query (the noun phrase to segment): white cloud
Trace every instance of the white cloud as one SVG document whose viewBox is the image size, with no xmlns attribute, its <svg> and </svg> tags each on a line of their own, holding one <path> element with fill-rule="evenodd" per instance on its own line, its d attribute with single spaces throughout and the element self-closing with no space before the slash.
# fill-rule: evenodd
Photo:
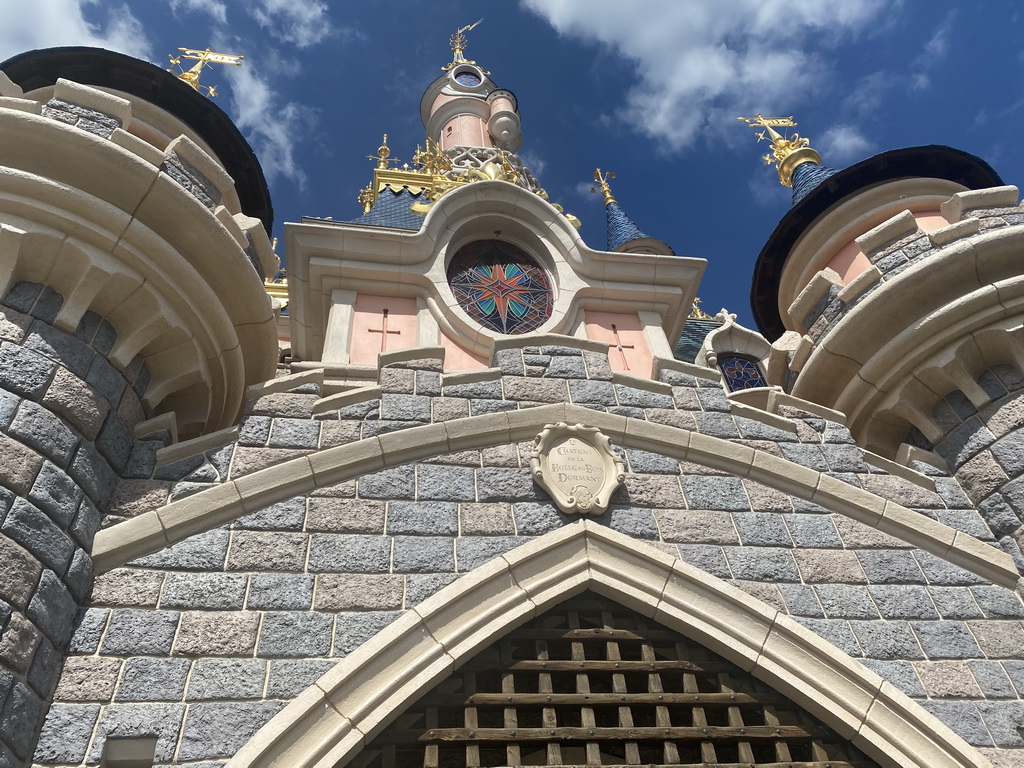
<svg viewBox="0 0 1024 768">
<path fill-rule="evenodd" d="M 84 10 L 86 6 L 97 5 L 96 0 L 0 0 L 0 61 L 27 50 L 57 46 L 82 45 L 101 47 L 152 61 L 151 44 L 141 23 L 125 4 L 104 6 L 104 22 L 86 20 Z"/>
<path fill-rule="evenodd" d="M 209 16 L 218 24 L 223 25 L 227 24 L 227 8 L 225 3 L 218 0 L 170 0 L 170 4 L 173 11 L 177 13 L 184 11 L 203 13 Z"/>
<path fill-rule="evenodd" d="M 235 123 L 250 141 L 270 184 L 278 177 L 288 178 L 302 188 L 307 178 L 296 160 L 296 148 L 316 119 L 312 108 L 293 102 L 285 102 L 271 87 L 267 79 L 262 76 L 248 62 L 241 67 L 225 68 L 225 73 L 231 82 L 231 105 Z"/>
<path fill-rule="evenodd" d="M 827 49 L 858 34 L 887 8 L 884 0 L 724 0 L 665 3 L 653 0 L 519 0 L 525 6 L 552 24 L 562 34 L 604 44 L 634 63 L 639 79 L 616 114 L 636 131 L 666 142 L 675 151 L 691 145 L 708 126 L 725 126 L 736 114 L 791 111 L 794 94 L 805 93 L 829 75 L 829 67 L 814 47 Z"/>
<path fill-rule="evenodd" d="M 318 43 L 334 33 L 335 29 L 328 16 L 328 5 L 318 0 L 257 0 L 248 10 L 249 14 L 273 36 L 282 41 L 292 43 L 300 47 L 307 47 Z"/>
<path fill-rule="evenodd" d="M 919 91 L 931 86 L 930 72 L 933 68 L 946 58 L 949 48 L 949 41 L 952 25 L 957 11 L 948 12 L 937 30 L 925 45 L 922 51 L 914 60 L 911 65 L 911 86 Z"/>
<path fill-rule="evenodd" d="M 826 129 L 814 143 L 823 158 L 825 165 L 838 167 L 854 160 L 861 160 L 874 149 L 874 145 L 854 126 L 843 124 L 837 124 Z"/>
</svg>

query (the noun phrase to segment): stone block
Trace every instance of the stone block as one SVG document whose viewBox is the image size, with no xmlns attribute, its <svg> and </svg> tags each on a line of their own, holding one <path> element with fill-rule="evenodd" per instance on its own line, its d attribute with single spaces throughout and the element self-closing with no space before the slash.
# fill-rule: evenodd
<svg viewBox="0 0 1024 768">
<path fill-rule="evenodd" d="M 337 630 L 334 643 L 333 656 L 346 656 L 386 627 L 402 614 L 397 611 L 374 612 L 338 614 L 337 619 Z"/>
<path fill-rule="evenodd" d="M 833 619 L 822 619 L 795 617 L 797 622 L 820 637 L 838 648 L 851 657 L 858 658 L 864 656 L 848 621 Z"/>
<path fill-rule="evenodd" d="M 943 722 L 972 746 L 981 747 L 992 746 L 993 742 L 976 705 L 972 702 L 965 702 L 934 700 L 928 700 L 919 702 L 929 712 Z"/>
<path fill-rule="evenodd" d="M 854 552 L 846 550 L 826 549 L 796 549 L 793 554 L 804 582 L 809 583 L 829 583 L 866 584 L 868 580 Z"/>
<path fill-rule="evenodd" d="M 989 451 L 981 451 L 957 470 L 957 478 L 960 482 L 961 486 L 975 505 L 997 490 L 1009 480 L 1008 476 Z"/>
<path fill-rule="evenodd" d="M 268 443 L 269 448 L 317 449 L 319 442 L 320 422 L 313 420 L 289 418 L 273 418 Z"/>
<path fill-rule="evenodd" d="M 835 514 L 830 517 L 845 547 L 852 549 L 877 549 L 911 548 L 909 544 L 843 515 Z"/>
<path fill-rule="evenodd" d="M 320 448 L 324 449 L 353 442 L 360 438 L 360 422 L 356 421 L 321 421 Z"/>
<path fill-rule="evenodd" d="M 308 570 L 312 572 L 386 573 L 390 570 L 391 550 L 391 537 L 381 536 L 324 533 L 311 535 Z"/>
<path fill-rule="evenodd" d="M 378 380 L 379 385 L 384 392 L 399 394 L 412 394 L 415 392 L 416 372 L 410 369 L 388 368 L 384 368 L 380 370 Z"/>
<path fill-rule="evenodd" d="M 977 575 L 950 563 L 930 553 L 920 550 L 916 550 L 912 553 L 930 585 L 968 585 L 985 583 L 984 579 Z"/>
<path fill-rule="evenodd" d="M 170 651 L 178 625 L 179 613 L 170 611 L 156 611 L 136 609 L 113 609 L 111 613 L 106 633 L 103 638 L 102 647 L 103 654 L 126 656 L 132 656 L 141 654 L 158 655 L 167 655 Z"/>
<path fill-rule="evenodd" d="M 978 660 L 966 662 L 981 691 L 982 697 L 992 699 L 1016 699 L 1018 696 L 1002 664 L 994 661 L 985 661 Z"/>
<path fill-rule="evenodd" d="M 866 587 L 843 584 L 821 584 L 814 587 L 818 598 L 827 616 L 831 618 L 864 619 L 879 619 L 879 612 L 874 604 Z"/>
<path fill-rule="evenodd" d="M 7 697 L 7 701 L 0 713 L 0 734 L 13 753 L 24 760 L 31 756 L 36 729 L 44 710 L 43 702 L 37 694 L 23 682 L 15 680 Z"/>
<path fill-rule="evenodd" d="M 78 435 L 58 417 L 42 406 L 30 401 L 23 401 L 9 428 L 9 434 L 31 448 L 48 457 L 61 467 L 65 467 L 78 441 Z"/>
<path fill-rule="evenodd" d="M 413 607 L 450 584 L 458 578 L 458 574 L 411 574 L 406 577 L 406 586 L 405 603 L 407 608 Z"/>
<path fill-rule="evenodd" d="M 939 615 L 930 598 L 928 590 L 922 586 L 906 585 L 873 585 L 869 587 L 869 592 L 884 619 L 938 619 Z"/>
<path fill-rule="evenodd" d="M 584 380 L 570 380 L 568 384 L 569 397 L 572 403 L 588 405 L 616 405 L 617 403 L 614 387 L 610 381 Z"/>
<path fill-rule="evenodd" d="M 217 529 L 192 536 L 155 553 L 137 559 L 130 564 L 150 568 L 162 568 L 192 570 L 221 570 L 224 566 L 228 547 L 229 533 L 226 529 Z"/>
<path fill-rule="evenodd" d="M 312 603 L 313 591 L 313 576 L 308 574 L 257 573 L 252 575 L 246 605 L 249 610 L 300 610 L 309 609 Z"/>
<path fill-rule="evenodd" d="M 173 654 L 177 656 L 246 656 L 251 655 L 255 646 L 260 615 L 255 612 L 197 612 L 182 612 L 179 630 L 174 640 Z"/>
<path fill-rule="evenodd" d="M 87 384 L 102 396 L 114 407 L 118 405 L 127 386 L 127 383 L 121 373 L 102 356 L 95 355 L 84 378 Z"/>
<path fill-rule="evenodd" d="M 429 422 L 431 418 L 431 401 L 429 397 L 423 395 L 401 394 L 385 394 L 381 396 L 380 418 L 384 420 L 418 422 Z"/>
<path fill-rule="evenodd" d="M 125 663 L 115 699 L 119 701 L 137 701 L 141 702 L 162 701 L 178 701 L 182 699 L 191 662 L 187 659 L 142 657 L 128 658 Z"/>
<path fill-rule="evenodd" d="M 411 536 L 396 536 L 394 540 L 393 561 L 393 569 L 395 573 L 414 573 L 455 571 L 455 564 L 452 539 L 445 537 Z"/>
<path fill-rule="evenodd" d="M 69 537 L 55 525 L 46 514 L 27 501 L 19 498 L 15 500 L 2 525 L 0 531 L 18 543 L 49 568 L 59 574 L 65 574 L 70 563 L 76 547 Z"/>
<path fill-rule="evenodd" d="M 793 542 L 782 516 L 774 513 L 737 512 L 733 517 L 743 543 L 748 546 L 792 546 Z"/>
<path fill-rule="evenodd" d="M 269 439 L 272 418 L 265 416 L 248 416 L 243 418 L 239 425 L 238 445 L 264 447 Z"/>
<path fill-rule="evenodd" d="M 802 584 L 779 584 L 778 589 L 784 601 L 784 608 L 790 615 L 807 617 L 824 618 L 824 613 L 812 588 Z"/>
<path fill-rule="evenodd" d="M 476 499 L 481 502 L 531 500 L 538 498 L 545 498 L 546 494 L 536 486 L 528 468 L 484 467 L 476 471 Z M 468 502 L 473 499 L 472 495 L 461 498 Z"/>
<path fill-rule="evenodd" d="M 1018 621 L 998 621 L 994 620 L 984 621 L 973 620 L 966 623 L 969 628 L 982 652 L 990 659 L 1024 659 L 1024 629 Z"/>
<path fill-rule="evenodd" d="M 49 701 L 60 673 L 63 660 L 63 653 L 56 648 L 49 640 L 44 637 L 40 641 L 32 660 L 26 680 L 35 693 L 39 695 L 44 701 Z"/>
<path fill-rule="evenodd" d="M 677 459 L 638 449 L 626 449 L 625 453 L 632 471 L 636 473 L 659 474 L 680 474 L 679 463 Z"/>
<path fill-rule="evenodd" d="M 551 503 L 522 502 L 513 505 L 516 532 L 520 535 L 527 536 L 537 536 L 550 532 L 577 518 L 562 513 Z"/>
<path fill-rule="evenodd" d="M 874 584 L 925 584 L 924 576 L 911 553 L 907 551 L 874 550 L 872 551 L 861 551 L 857 553 L 869 581 Z"/>
<path fill-rule="evenodd" d="M 965 587 L 954 587 L 932 586 L 927 589 L 942 618 L 947 619 L 959 619 L 982 618 L 984 614 L 982 610 L 975 600 L 969 589 Z"/>
<path fill-rule="evenodd" d="M 469 417 L 470 413 L 470 403 L 469 399 L 452 397 L 438 397 L 432 399 L 431 406 L 432 422 L 437 423 L 459 418 Z"/>
<path fill-rule="evenodd" d="M 403 577 L 396 574 L 320 574 L 316 578 L 315 610 L 322 611 L 398 610 L 402 608 L 404 585 Z"/>
<path fill-rule="evenodd" d="M 664 540 L 675 543 L 698 544 L 739 544 L 739 535 L 734 526 L 733 516 L 727 513 L 699 510 L 666 509 L 656 511 L 655 514 Z"/>
<path fill-rule="evenodd" d="M 67 471 L 85 491 L 92 501 L 100 505 L 104 505 L 116 486 L 118 478 L 105 458 L 90 444 L 86 442 L 81 442 L 78 447 Z"/>
<path fill-rule="evenodd" d="M 976 703 L 994 743 L 1001 747 L 1016 748 L 1024 747 L 1024 735 L 1020 732 L 1024 725 L 1024 702 L 1018 701 L 990 701 Z"/>
<path fill-rule="evenodd" d="M 296 658 L 323 657 L 330 655 L 334 621 L 334 616 L 308 612 L 280 612 L 265 613 L 260 631 L 257 652 L 259 656 L 269 658 Z"/>
<path fill-rule="evenodd" d="M 794 543 L 797 547 L 826 548 L 838 548 L 844 546 L 830 515 L 798 514 L 788 514 L 783 517 L 792 537 Z M 748 486 L 748 495 L 750 490 Z"/>
<path fill-rule="evenodd" d="M 199 609 L 216 609 L 220 610 L 241 609 L 245 598 L 247 583 L 247 577 L 243 574 L 209 573 L 172 573 L 167 574 L 160 600 L 160 607 L 166 609 L 172 608 L 192 610 Z"/>
<path fill-rule="evenodd" d="M 1006 588 L 995 586 L 976 586 L 969 588 L 974 598 L 983 611 L 985 616 L 989 618 L 1024 618 L 1024 606 L 1022 606 L 1020 595 L 1014 591 Z"/>
<path fill-rule="evenodd" d="M 204 463 L 204 457 L 201 453 L 196 455 L 188 456 L 172 463 L 164 465 L 155 469 L 154 478 L 161 480 L 172 480 L 176 481 L 184 478 L 200 468 Z"/>
<path fill-rule="evenodd" d="M 514 536 L 470 537 L 465 536 L 456 541 L 456 554 L 459 572 L 467 572 L 505 553 L 528 540 Z"/>
<path fill-rule="evenodd" d="M 680 478 L 674 476 L 642 475 L 627 474 L 625 481 L 624 488 L 620 488 L 613 497 L 613 501 L 623 500 L 640 507 L 656 509 L 684 509 L 686 505 L 680 485 Z"/>
<path fill-rule="evenodd" d="M 284 702 L 219 702 L 215 703 L 199 703 L 191 705 L 183 727 L 177 757 L 182 761 L 232 757 L 265 724 L 284 706 Z"/>
<path fill-rule="evenodd" d="M 886 661 L 871 659 L 863 659 L 861 663 L 887 681 L 909 696 L 923 698 L 925 694 L 924 689 L 915 671 L 913 663 L 906 661 Z"/>
<path fill-rule="evenodd" d="M 257 531 L 237 530 L 232 532 L 226 568 L 232 570 L 257 571 L 303 571 L 305 564 L 309 536 L 304 533 L 293 533 L 273 531 Z"/>
<path fill-rule="evenodd" d="M 461 535 L 509 535 L 515 533 L 515 525 L 511 506 L 507 503 L 493 502 L 491 503 L 464 503 L 458 505 Z"/>
<path fill-rule="evenodd" d="M 69 653 L 95 653 L 98 649 L 100 641 L 107 624 L 111 612 L 107 609 L 95 608 L 87 608 L 79 611 L 74 624 L 74 630 L 68 649 Z"/>
<path fill-rule="evenodd" d="M 168 502 L 170 483 L 162 480 L 137 479 L 135 480 L 123 480 L 118 483 L 110 496 L 107 508 L 109 513 L 126 517 L 136 517 L 146 512 L 162 507 Z"/>
<path fill-rule="evenodd" d="M 822 472 L 830 470 L 830 466 L 820 446 L 811 444 L 793 443 L 782 443 L 780 447 L 785 458 L 802 466 Z"/>
<path fill-rule="evenodd" d="M 744 511 L 750 509 L 750 503 L 739 479 L 734 477 L 710 476 L 691 476 L 682 477 L 682 484 L 688 508 L 696 510 L 725 510 Z"/>
<path fill-rule="evenodd" d="M 923 654 L 914 634 L 907 622 L 901 621 L 876 622 L 872 621 L 852 621 L 851 626 L 866 657 L 885 660 L 906 659 L 922 659 Z"/>
<path fill-rule="evenodd" d="M 103 708 L 87 759 L 88 763 L 99 763 L 103 754 L 107 738 L 156 737 L 155 759 L 162 763 L 172 763 L 185 710 L 184 704 L 118 703 Z"/>
<path fill-rule="evenodd" d="M 38 583 L 42 567 L 36 558 L 26 549 L 11 539 L 0 535 L 0 598 L 19 610 L 24 611 Z"/>
<path fill-rule="evenodd" d="M 385 513 L 385 502 L 381 501 L 314 496 L 309 498 L 305 524 L 308 531 L 324 531 L 350 533 L 365 533 L 380 534 L 384 533 Z"/>
<path fill-rule="evenodd" d="M 222 699 L 233 700 L 262 699 L 268 663 L 261 659 L 200 659 L 195 664 L 188 682 L 187 700 L 215 700 Z"/>
<path fill-rule="evenodd" d="M 8 341 L 16 343 L 20 343 L 23 339 L 32 321 L 32 317 L 28 315 L 8 307 L 4 307 L 0 312 L 0 340 Z"/>
<path fill-rule="evenodd" d="M 612 505 L 606 515 L 597 518 L 598 522 L 607 524 L 609 528 L 638 539 L 657 540 L 661 538 L 657 522 L 651 510 L 642 508 Z M 563 518 L 567 522 L 571 522 L 571 518 Z"/>
<path fill-rule="evenodd" d="M 94 704 L 60 704 L 52 704 L 48 712 L 33 755 L 34 761 L 49 764 L 77 765 L 84 762 L 93 730 L 99 715 L 100 707 Z"/>
<path fill-rule="evenodd" d="M 964 621 L 947 621 L 911 622 L 924 653 L 931 659 L 965 659 L 978 658 L 982 655 L 978 645 Z"/>
<path fill-rule="evenodd" d="M 237 528 L 256 530 L 302 531 L 306 512 L 306 496 L 299 496 L 269 506 L 257 512 L 241 517 L 234 522 L 232 527 Z"/>
<path fill-rule="evenodd" d="M 505 398 L 511 401 L 528 401 L 542 403 L 554 403 L 567 402 L 569 398 L 569 391 L 565 380 L 556 378 L 539 378 L 503 376 L 502 382 Z"/>
<path fill-rule="evenodd" d="M 800 576 L 792 554 L 788 549 L 765 547 L 737 548 L 729 547 L 725 551 L 734 578 L 755 581 L 780 582 L 800 582 Z"/>
<path fill-rule="evenodd" d="M 358 480 L 358 492 L 361 498 L 368 499 L 383 499 L 387 500 L 400 499 L 415 499 L 415 474 L 406 467 L 397 467 L 365 475 Z"/>
<path fill-rule="evenodd" d="M 458 505 L 450 502 L 435 502 L 431 501 L 411 502 L 395 501 L 389 503 L 387 511 L 387 533 L 394 535 L 408 534 L 413 535 L 456 535 L 458 531 Z"/>
<path fill-rule="evenodd" d="M 702 544 L 678 544 L 678 550 L 680 559 L 689 564 L 702 569 L 712 575 L 725 579 L 731 579 L 733 575 L 730 569 L 722 547 Z"/>
<path fill-rule="evenodd" d="M 69 656 L 65 661 L 55 696 L 56 700 L 74 702 L 107 702 L 112 699 L 123 661 L 117 658 L 86 656 Z"/>
<path fill-rule="evenodd" d="M 27 675 L 31 665 L 33 657 L 42 639 L 42 635 L 35 625 L 19 612 L 13 612 L 10 617 L 4 630 L 0 637 L 0 662 L 9 669 L 21 675 Z"/>
<path fill-rule="evenodd" d="M 274 466 L 307 454 L 310 450 L 300 449 L 250 448 L 237 446 L 233 454 L 231 472 L 231 479 L 235 479 L 269 467 Z"/>
<path fill-rule="evenodd" d="M 304 659 L 298 660 L 286 659 L 270 660 L 267 684 L 267 696 L 286 700 L 294 698 L 311 685 L 335 665 L 335 661 L 319 659 Z"/>
<path fill-rule="evenodd" d="M 65 367 L 79 377 L 85 379 L 95 354 L 88 345 L 44 322 L 33 322 L 23 342 L 25 347 L 61 363 Z"/>
<path fill-rule="evenodd" d="M 74 599 L 59 577 L 49 568 L 43 570 L 26 612 L 27 617 L 57 646 L 63 648 L 69 640 L 77 610 L 77 606 Z"/>
<path fill-rule="evenodd" d="M 110 409 L 110 403 L 84 381 L 62 367 L 57 367 L 52 380 L 41 401 L 44 407 L 66 420 L 88 440 L 93 440 L 98 433 Z"/>
<path fill-rule="evenodd" d="M 253 415 L 306 419 L 312 418 L 314 404 L 320 398 L 316 395 L 310 395 L 286 393 L 274 393 L 260 397 L 247 405 L 248 412 Z"/>
<path fill-rule="evenodd" d="M 480 451 L 480 461 L 475 463 L 474 466 L 481 464 L 487 467 L 520 467 L 518 452 L 515 445 L 507 444 L 485 448 Z"/>
<path fill-rule="evenodd" d="M 57 368 L 56 362 L 32 350 L 5 341 L 0 344 L 0 388 L 34 400 L 42 398 Z"/>
<path fill-rule="evenodd" d="M 416 468 L 415 478 L 418 498 L 422 500 L 473 501 L 476 497 L 476 480 L 473 469 L 466 467 L 425 464 L 419 464 Z"/>
</svg>

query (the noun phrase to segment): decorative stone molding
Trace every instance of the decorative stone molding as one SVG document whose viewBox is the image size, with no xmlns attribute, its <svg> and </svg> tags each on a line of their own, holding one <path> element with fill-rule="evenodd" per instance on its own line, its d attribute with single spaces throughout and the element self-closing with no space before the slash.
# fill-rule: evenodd
<svg viewBox="0 0 1024 768">
<path fill-rule="evenodd" d="M 1016 186 L 1008 185 L 1006 186 L 960 192 L 954 195 L 940 206 L 941 214 L 952 224 L 961 221 L 969 211 L 976 209 L 1010 207 L 1017 206 L 1019 198 L 1019 191 Z"/>
<path fill-rule="evenodd" d="M 830 726 L 885 768 L 988 768 L 987 760 L 946 726 L 896 688 L 783 613 L 706 572 L 588 520 L 581 520 L 492 560 L 424 601 L 363 645 L 318 680 L 261 729 L 228 763 L 226 768 L 269 768 L 282 765 L 333 768 L 351 765 L 364 746 L 412 702 L 487 645 L 527 619 L 588 588 L 693 639 L 767 683 Z"/>
<path fill-rule="evenodd" d="M 596 428 L 581 424 L 571 425 L 561 422 L 546 425 L 538 436 L 529 462 L 534 480 L 549 493 L 559 508 L 565 513 L 600 514 L 606 511 L 612 494 L 625 479 L 623 462 L 613 451 L 610 439 Z"/>
</svg>

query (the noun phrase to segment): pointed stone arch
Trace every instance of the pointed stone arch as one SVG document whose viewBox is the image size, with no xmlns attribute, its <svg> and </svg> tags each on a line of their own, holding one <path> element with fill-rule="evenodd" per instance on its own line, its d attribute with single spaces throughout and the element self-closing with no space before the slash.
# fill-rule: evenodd
<svg viewBox="0 0 1024 768">
<path fill-rule="evenodd" d="M 880 764 L 891 768 L 985 768 L 986 758 L 896 688 L 785 615 L 727 583 L 666 554 L 584 519 L 540 538 L 478 568 L 414 608 L 338 664 L 276 716 L 229 762 L 227 768 L 269 768 L 273 767 L 342 768 L 410 704 L 500 636 L 568 598 L 590 589 L 695 640 L 788 697 Z"/>
</svg>

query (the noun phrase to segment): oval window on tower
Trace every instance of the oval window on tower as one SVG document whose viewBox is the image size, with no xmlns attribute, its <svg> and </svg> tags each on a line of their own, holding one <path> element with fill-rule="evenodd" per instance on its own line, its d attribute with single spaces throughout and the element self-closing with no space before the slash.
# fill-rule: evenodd
<svg viewBox="0 0 1024 768">
<path fill-rule="evenodd" d="M 541 326 L 552 315 L 552 292 L 547 274 L 529 255 L 515 245 L 500 240 L 483 240 L 468 244 L 459 250 L 450 263 L 447 272 L 448 282 L 460 306 L 470 317 L 483 326 L 503 334 L 520 334 L 529 332 Z"/>
</svg>

